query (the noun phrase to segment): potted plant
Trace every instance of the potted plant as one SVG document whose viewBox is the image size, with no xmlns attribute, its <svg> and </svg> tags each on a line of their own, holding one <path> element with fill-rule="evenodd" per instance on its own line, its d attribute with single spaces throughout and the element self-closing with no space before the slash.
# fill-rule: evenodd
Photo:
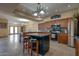
<svg viewBox="0 0 79 59">
<path fill-rule="evenodd" d="M 77 14 L 74 14 L 72 18 L 73 22 L 74 22 L 78 21 L 76 20 L 79 19 L 79 13 L 75 13 Z"/>
<path fill-rule="evenodd" d="M 72 18 L 72 20 L 74 24 L 74 31 L 75 31 L 74 35 L 77 35 L 77 23 L 79 19 L 79 13 L 75 13 Z"/>
</svg>

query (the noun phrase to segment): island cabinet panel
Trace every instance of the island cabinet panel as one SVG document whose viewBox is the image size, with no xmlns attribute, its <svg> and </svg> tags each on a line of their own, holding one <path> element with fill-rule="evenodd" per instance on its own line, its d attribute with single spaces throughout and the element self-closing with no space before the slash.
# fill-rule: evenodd
<svg viewBox="0 0 79 59">
<path fill-rule="evenodd" d="M 33 39 L 37 39 L 39 43 L 39 54 L 44 55 L 48 52 L 49 48 L 49 36 L 48 35 L 44 36 L 42 36 L 32 35 L 31 38 Z"/>
</svg>

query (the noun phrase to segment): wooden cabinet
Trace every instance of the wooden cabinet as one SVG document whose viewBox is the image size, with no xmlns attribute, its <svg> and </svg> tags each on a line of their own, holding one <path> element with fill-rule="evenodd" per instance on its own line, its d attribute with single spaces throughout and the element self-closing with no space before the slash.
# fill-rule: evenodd
<svg viewBox="0 0 79 59">
<path fill-rule="evenodd" d="M 76 39 L 75 44 L 75 52 L 76 56 L 79 56 L 79 39 Z"/>
<path fill-rule="evenodd" d="M 58 42 L 60 43 L 67 44 L 68 42 L 68 34 L 64 33 L 60 33 L 59 35 L 58 33 Z"/>
<path fill-rule="evenodd" d="M 38 28 L 39 30 L 44 29 L 50 29 L 51 27 L 51 25 L 58 24 L 60 24 L 61 27 L 66 27 L 66 29 L 68 25 L 68 21 L 72 18 L 63 18 L 65 19 L 54 20 L 42 23 L 38 24 Z"/>
</svg>

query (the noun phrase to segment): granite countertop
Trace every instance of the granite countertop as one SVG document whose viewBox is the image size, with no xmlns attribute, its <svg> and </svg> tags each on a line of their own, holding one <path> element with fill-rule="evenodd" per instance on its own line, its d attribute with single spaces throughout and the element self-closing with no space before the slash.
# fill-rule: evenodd
<svg viewBox="0 0 79 59">
<path fill-rule="evenodd" d="M 73 37 L 77 40 L 79 40 L 79 36 L 77 36 Z"/>
<path fill-rule="evenodd" d="M 36 36 L 41 36 L 39 37 L 50 35 L 48 34 L 43 34 L 35 33 L 31 33 L 27 35 Z"/>
</svg>

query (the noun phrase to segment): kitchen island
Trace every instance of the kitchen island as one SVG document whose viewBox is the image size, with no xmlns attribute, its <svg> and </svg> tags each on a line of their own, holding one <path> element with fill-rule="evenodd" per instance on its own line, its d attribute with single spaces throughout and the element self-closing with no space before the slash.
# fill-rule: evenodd
<svg viewBox="0 0 79 59">
<path fill-rule="evenodd" d="M 39 54 L 41 55 L 45 55 L 47 51 L 48 53 L 49 49 L 50 44 L 49 46 L 50 42 L 50 34 L 48 33 L 42 33 L 44 32 L 40 33 L 42 32 L 31 33 L 33 32 L 29 33 L 31 32 L 27 33 L 27 36 L 30 36 L 30 39 L 34 40 L 32 39 L 36 40 L 34 39 L 38 40 L 39 44 Z"/>
</svg>

